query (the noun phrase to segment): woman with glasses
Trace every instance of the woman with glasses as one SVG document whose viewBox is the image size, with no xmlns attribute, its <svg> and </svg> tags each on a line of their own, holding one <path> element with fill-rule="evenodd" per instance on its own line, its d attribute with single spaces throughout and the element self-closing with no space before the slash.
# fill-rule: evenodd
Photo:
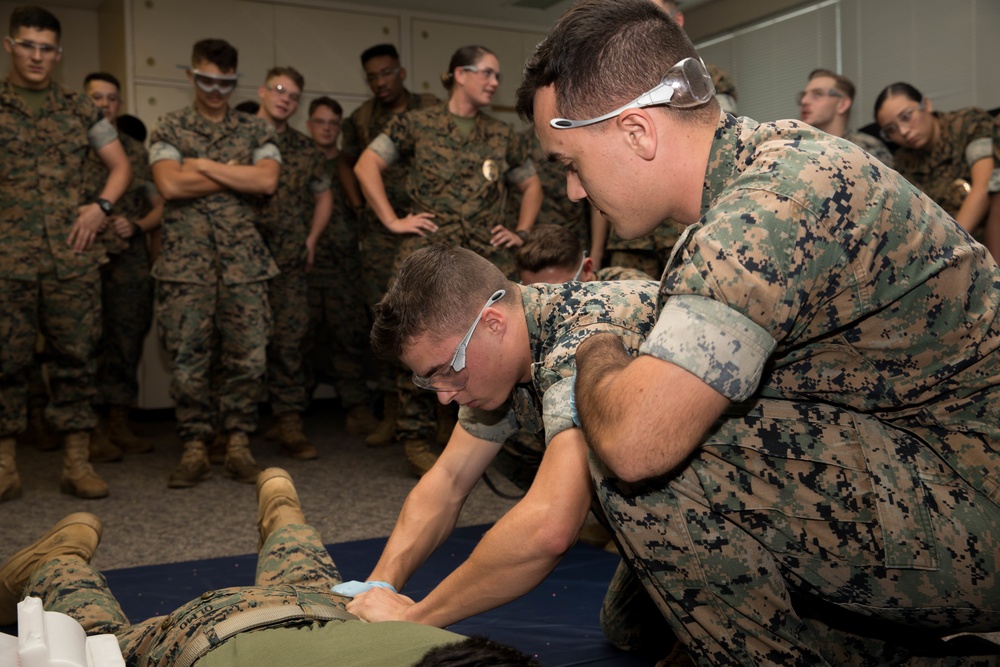
<svg viewBox="0 0 1000 667">
<path fill-rule="evenodd" d="M 986 219 L 990 206 L 989 181 L 997 163 L 998 148 L 994 139 L 994 120 L 985 110 L 970 107 L 948 112 L 934 111 L 931 101 L 910 84 L 901 82 L 885 87 L 875 102 L 875 116 L 884 139 L 900 146 L 895 155 L 895 168 L 908 180 L 945 209 L 966 230 L 972 232 Z M 991 230 L 985 230 L 986 241 L 990 242 Z M 997 247 L 990 247 L 996 257 Z"/>
</svg>

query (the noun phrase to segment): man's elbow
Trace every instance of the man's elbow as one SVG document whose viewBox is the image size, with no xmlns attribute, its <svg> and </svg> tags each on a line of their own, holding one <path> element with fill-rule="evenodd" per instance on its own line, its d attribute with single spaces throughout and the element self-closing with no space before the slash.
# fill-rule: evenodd
<svg viewBox="0 0 1000 667">
<path fill-rule="evenodd" d="M 277 172 L 272 173 L 274 174 L 268 173 L 262 181 L 260 191 L 258 194 L 269 196 L 274 194 L 277 190 L 279 179 L 279 173 Z"/>
<path fill-rule="evenodd" d="M 157 191 L 162 199 L 166 201 L 170 201 L 183 198 L 177 188 L 170 182 L 163 180 L 154 180 Z"/>
</svg>

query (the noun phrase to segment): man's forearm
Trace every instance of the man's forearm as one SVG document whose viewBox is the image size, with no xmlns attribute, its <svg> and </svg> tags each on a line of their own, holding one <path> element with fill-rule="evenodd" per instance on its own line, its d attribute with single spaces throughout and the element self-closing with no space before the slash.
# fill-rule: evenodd
<svg viewBox="0 0 1000 667">
<path fill-rule="evenodd" d="M 352 209 L 358 209 L 364 205 L 361 189 L 357 178 L 354 172 L 354 167 L 357 161 L 356 159 L 342 152 L 338 165 L 338 170 L 347 205 Z"/>
<path fill-rule="evenodd" d="M 315 204 L 311 223 L 310 227 L 309 238 L 318 240 L 328 225 L 333 211 L 333 195 L 332 190 L 328 189 L 315 195 Z"/>
<path fill-rule="evenodd" d="M 519 232 L 526 232 L 530 230 L 534 224 L 540 212 L 544 195 L 539 178 L 538 179 L 537 175 L 527 179 L 521 188 L 522 195 L 516 229 Z"/>
<path fill-rule="evenodd" d="M 382 174 L 387 163 L 371 150 L 366 149 L 355 166 L 355 174 L 367 201 L 382 224 L 391 230 L 398 217 L 388 198 Z"/>
<path fill-rule="evenodd" d="M 206 160 L 201 162 L 200 172 L 227 189 L 245 194 L 260 195 L 268 195 L 273 194 L 277 186 L 280 166 L 275 160 L 264 159 L 252 165 L 232 165 Z"/>
</svg>

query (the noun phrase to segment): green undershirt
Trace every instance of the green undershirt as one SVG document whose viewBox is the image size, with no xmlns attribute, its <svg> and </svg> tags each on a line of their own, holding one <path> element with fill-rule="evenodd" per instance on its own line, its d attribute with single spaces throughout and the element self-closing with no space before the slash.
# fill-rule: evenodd
<svg viewBox="0 0 1000 667">
<path fill-rule="evenodd" d="M 47 87 L 43 89 L 29 89 L 11 85 L 13 89 L 23 100 L 31 112 L 33 116 L 38 116 L 42 107 L 50 93 L 50 89 Z"/>
</svg>

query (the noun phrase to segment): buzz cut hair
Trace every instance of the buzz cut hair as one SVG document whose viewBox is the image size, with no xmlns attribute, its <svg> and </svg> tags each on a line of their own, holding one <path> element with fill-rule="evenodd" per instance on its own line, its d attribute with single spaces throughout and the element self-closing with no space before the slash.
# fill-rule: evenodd
<svg viewBox="0 0 1000 667">
<path fill-rule="evenodd" d="M 834 79 L 834 88 L 843 93 L 846 98 L 853 100 L 855 96 L 856 89 L 853 83 L 846 77 L 831 70 L 823 68 L 819 68 L 813 70 L 809 75 L 808 80 L 810 81 L 815 78 L 820 77 L 828 77 Z"/>
<path fill-rule="evenodd" d="M 579 237 L 568 228 L 553 224 L 537 224 L 532 227 L 522 245 L 516 252 L 516 264 L 519 271 L 526 271 L 537 273 L 551 267 L 572 270 L 580 263 L 583 251 Z"/>
<path fill-rule="evenodd" d="M 265 82 L 280 76 L 284 76 L 290 79 L 294 82 L 301 92 L 305 88 L 303 75 L 299 71 L 292 67 L 288 66 L 277 66 L 268 70 L 265 77 Z"/>
<path fill-rule="evenodd" d="M 12 38 L 20 28 L 31 28 L 51 31 L 56 34 L 57 42 L 61 41 L 61 24 L 58 18 L 43 7 L 22 5 L 15 7 L 11 14 L 9 24 L 9 34 Z"/>
<path fill-rule="evenodd" d="M 225 40 L 211 38 L 197 41 L 192 50 L 192 65 L 202 62 L 207 62 L 216 65 L 222 72 L 236 72 L 238 65 L 238 50 Z"/>
</svg>

